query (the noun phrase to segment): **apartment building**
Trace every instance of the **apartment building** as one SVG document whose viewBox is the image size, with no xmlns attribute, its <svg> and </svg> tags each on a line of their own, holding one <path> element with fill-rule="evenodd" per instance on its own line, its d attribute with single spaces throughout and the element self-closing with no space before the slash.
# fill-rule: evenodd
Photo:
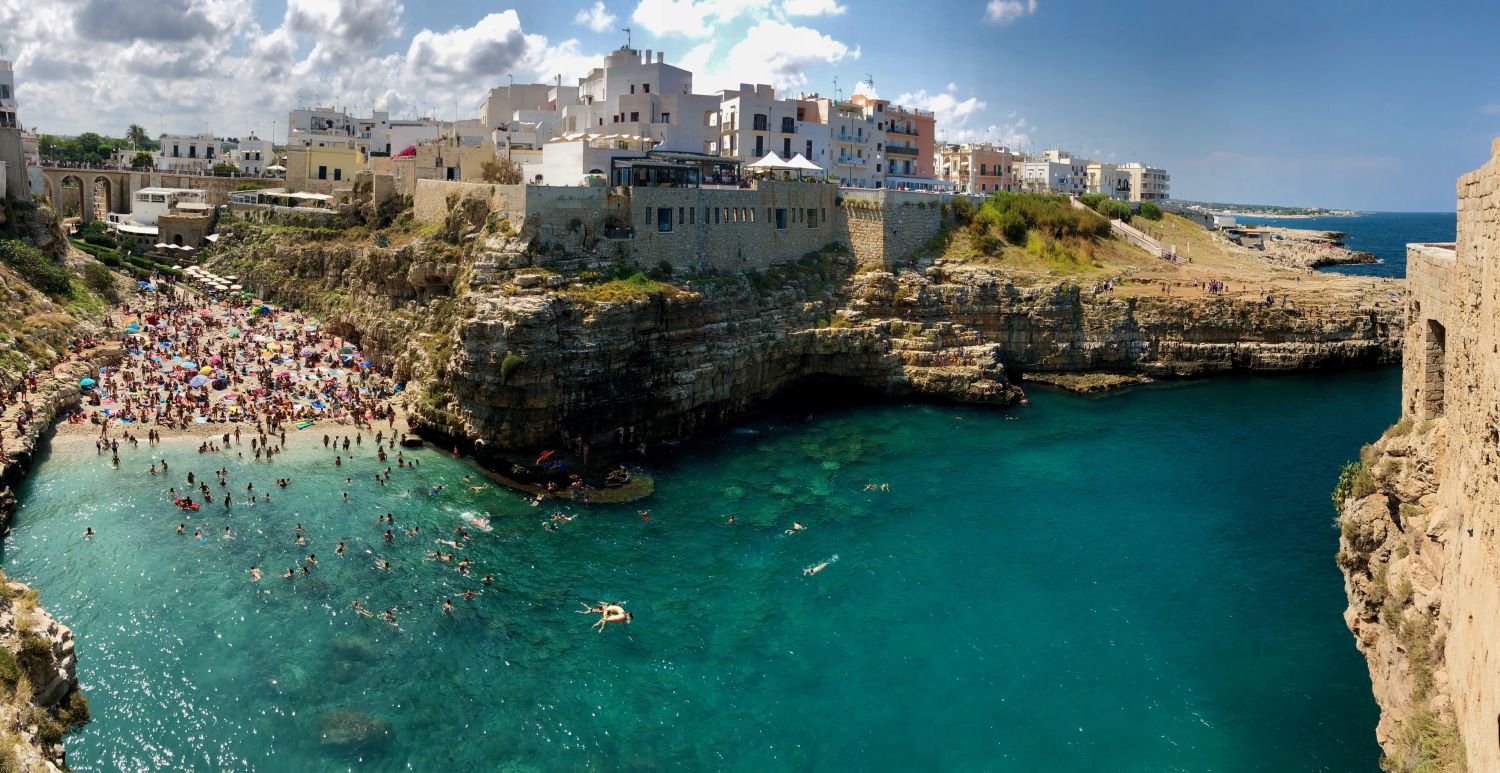
<svg viewBox="0 0 1500 773">
<path fill-rule="evenodd" d="M 263 140 L 252 135 L 248 138 L 240 141 L 230 157 L 230 161 L 236 165 L 241 175 L 258 176 L 263 174 L 267 166 L 275 165 L 276 156 L 273 144 L 267 140 Z"/>
<path fill-rule="evenodd" d="M 1012 191 L 1017 189 L 1013 167 L 1018 157 L 1003 146 L 981 143 L 944 145 L 938 150 L 937 167 L 937 177 L 954 184 L 960 192 L 984 194 L 1000 191 Z"/>
<path fill-rule="evenodd" d="M 827 167 L 819 160 L 828 158 L 829 131 L 813 98 L 778 99 L 774 88 L 764 84 L 741 84 L 738 89 L 721 91 L 718 96 L 719 106 L 717 120 L 718 136 L 717 145 L 710 149 L 718 155 L 753 162 L 773 152 L 785 160 L 800 154 L 813 163 Z"/>
<path fill-rule="evenodd" d="M 1137 162 L 1133 162 L 1119 166 L 1119 172 L 1129 178 L 1129 201 L 1136 204 L 1145 201 L 1161 201 L 1170 199 L 1170 177 L 1164 169 L 1148 166 Z"/>
<path fill-rule="evenodd" d="M 0 198 L 23 198 L 29 194 L 21 125 L 17 116 L 17 102 L 15 96 L 14 72 L 8 60 L 0 59 Z"/>
<path fill-rule="evenodd" d="M 1105 162 L 1091 161 L 1086 164 L 1086 192 L 1103 194 L 1112 198 L 1130 201 L 1130 180 L 1129 175 L 1121 171 L 1119 165 Z"/>
<path fill-rule="evenodd" d="M 156 171 L 181 174 L 211 174 L 213 166 L 221 161 L 227 160 L 221 152 L 221 141 L 212 134 L 207 132 L 193 135 L 179 134 L 164 134 L 159 137 L 160 149 L 153 153 Z"/>
<path fill-rule="evenodd" d="M 873 119 L 878 136 L 876 152 L 877 163 L 881 165 L 882 183 L 885 187 L 901 189 L 929 189 L 935 187 L 935 118 L 932 112 L 898 105 L 857 93 L 850 101 L 863 107 L 867 116 Z"/>
</svg>

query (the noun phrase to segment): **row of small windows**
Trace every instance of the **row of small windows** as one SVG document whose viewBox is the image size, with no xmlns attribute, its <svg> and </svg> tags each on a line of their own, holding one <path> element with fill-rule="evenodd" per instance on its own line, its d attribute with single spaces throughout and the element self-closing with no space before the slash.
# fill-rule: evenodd
<svg viewBox="0 0 1500 773">
<path fill-rule="evenodd" d="M 785 230 L 792 224 L 805 224 L 810 228 L 818 228 L 819 223 L 827 220 L 826 208 L 778 208 L 766 207 L 766 221 L 775 223 L 776 230 Z M 756 220 L 756 209 L 747 207 L 704 207 L 703 212 L 704 224 L 754 224 Z M 645 223 L 648 228 L 654 221 L 657 232 L 666 233 L 672 232 L 674 224 L 674 208 L 666 207 L 656 208 L 646 207 L 645 212 Z M 677 207 L 675 213 L 675 225 L 696 225 L 697 207 Z"/>
</svg>

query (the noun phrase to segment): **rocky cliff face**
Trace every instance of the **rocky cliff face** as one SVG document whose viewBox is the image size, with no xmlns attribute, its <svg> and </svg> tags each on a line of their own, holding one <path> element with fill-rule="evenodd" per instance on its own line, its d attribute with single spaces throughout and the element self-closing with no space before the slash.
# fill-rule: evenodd
<svg viewBox="0 0 1500 773">
<path fill-rule="evenodd" d="M 1500 270 L 1500 143 L 1494 143 L 1491 161 L 1458 181 L 1458 242 L 1450 245 L 1408 245 L 1408 291 L 1401 421 L 1344 471 L 1334 500 L 1341 504 L 1339 565 L 1344 572 L 1350 605 L 1345 617 L 1368 663 L 1382 715 L 1378 736 L 1387 754 L 1386 768 L 1402 771 L 1500 770 L 1500 507 Z"/>
<path fill-rule="evenodd" d="M 37 605 L 35 592 L 21 584 L 0 582 L 0 684 L 5 696 L 0 705 L 0 767 L 5 770 L 52 773 L 66 769 L 62 736 L 72 728 L 90 721 L 88 703 L 78 688 L 72 632 Z"/>
<path fill-rule="evenodd" d="M 1096 295 L 1072 282 L 1018 288 L 998 270 L 966 266 L 856 274 L 852 258 L 831 251 L 757 275 L 701 276 L 613 296 L 578 278 L 601 267 L 540 268 L 522 245 L 499 235 L 481 243 L 476 233 L 465 250 L 422 239 L 387 249 L 335 243 L 292 245 L 254 235 L 219 258 L 225 268 L 268 294 L 317 313 L 412 380 L 414 419 L 428 430 L 459 441 L 507 449 L 555 442 L 560 431 L 592 440 L 597 450 L 613 446 L 617 428 L 635 428 L 634 441 L 676 437 L 722 420 L 800 380 L 828 378 L 890 394 L 912 394 L 957 401 L 1008 404 L 1022 396 L 1005 371 L 1087 372 L 1103 370 L 1171 376 L 1247 370 L 1284 370 L 1390 362 L 1399 356 L 1402 319 L 1396 308 L 1363 307 L 1346 295 L 1289 309 L 1224 298 Z"/>
</svg>

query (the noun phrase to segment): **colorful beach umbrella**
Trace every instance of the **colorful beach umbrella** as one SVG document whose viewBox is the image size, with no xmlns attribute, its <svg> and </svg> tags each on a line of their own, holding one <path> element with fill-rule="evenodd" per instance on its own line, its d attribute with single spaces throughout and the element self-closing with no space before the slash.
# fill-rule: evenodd
<svg viewBox="0 0 1500 773">
<path fill-rule="evenodd" d="M 89 387 L 94 386 L 96 382 L 94 379 L 85 377 L 85 378 L 80 379 L 79 385 L 83 387 Z"/>
</svg>

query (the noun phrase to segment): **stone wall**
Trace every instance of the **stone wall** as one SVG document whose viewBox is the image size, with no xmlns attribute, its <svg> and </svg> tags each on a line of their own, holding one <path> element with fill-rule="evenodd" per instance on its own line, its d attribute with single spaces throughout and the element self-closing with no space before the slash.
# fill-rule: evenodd
<svg viewBox="0 0 1500 773">
<path fill-rule="evenodd" d="M 1377 734 L 1392 761 L 1391 769 L 1459 770 L 1465 756 L 1470 771 L 1500 770 L 1500 502 L 1500 258 L 1500 142 L 1495 141 L 1490 162 L 1458 180 L 1458 241 L 1453 247 L 1414 245 L 1408 249 L 1409 304 L 1401 405 L 1404 418 L 1362 456 L 1369 482 L 1343 503 L 1340 561 L 1350 602 L 1346 620 L 1368 662 L 1382 718 Z M 1457 735 L 1445 741 L 1443 728 L 1456 727 Z"/>
<path fill-rule="evenodd" d="M 680 270 L 758 270 L 800 258 L 838 240 L 838 231 L 828 219 L 834 211 L 834 186 L 824 184 L 761 182 L 753 190 L 637 187 L 624 189 L 633 239 L 615 240 L 638 265 L 653 266 L 665 262 Z"/>
<path fill-rule="evenodd" d="M 850 248 L 861 266 L 890 269 L 909 259 L 912 254 L 940 231 L 942 224 L 942 205 L 952 197 L 924 193 L 883 190 L 859 190 L 841 189 L 839 193 L 840 206 L 837 226 L 844 244 Z"/>
</svg>

